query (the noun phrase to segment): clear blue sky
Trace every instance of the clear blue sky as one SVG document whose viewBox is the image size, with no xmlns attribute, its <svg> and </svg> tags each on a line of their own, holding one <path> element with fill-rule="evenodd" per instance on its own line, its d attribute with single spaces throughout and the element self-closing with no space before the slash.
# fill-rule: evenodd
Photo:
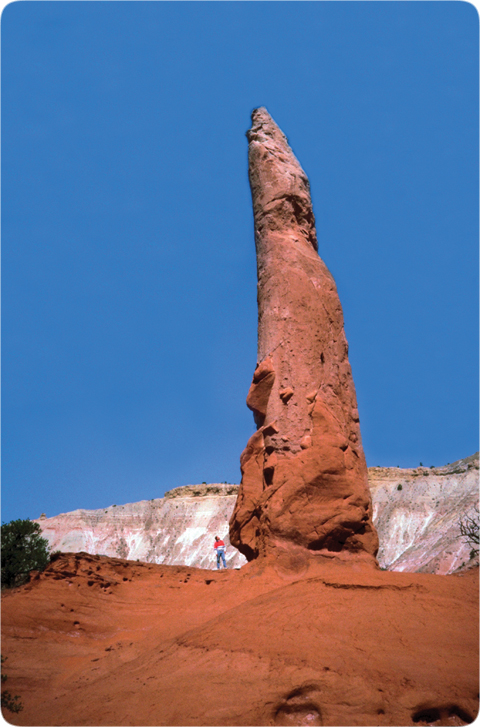
<svg viewBox="0 0 480 727">
<path fill-rule="evenodd" d="M 335 277 L 343 307 L 368 465 L 444 465 L 478 450 L 478 13 L 472 5 L 462 2 L 13 2 L 2 15 L 3 391 L 2 521 L 155 498 L 173 487 L 201 482 L 240 482 L 239 456 L 255 426 L 245 401 L 256 361 L 256 269 L 245 135 L 253 108 L 264 104 L 285 133 L 310 179 L 321 256 Z"/>
</svg>

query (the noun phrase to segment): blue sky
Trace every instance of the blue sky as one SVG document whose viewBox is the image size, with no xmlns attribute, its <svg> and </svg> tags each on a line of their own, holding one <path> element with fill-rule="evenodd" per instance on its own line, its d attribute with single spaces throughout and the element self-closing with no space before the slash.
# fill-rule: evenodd
<svg viewBox="0 0 480 727">
<path fill-rule="evenodd" d="M 478 450 L 478 15 L 472 4 L 453 2 L 59 2 L 20 2 L 7 5 L 2 16 L 2 364 L 2 521 L 155 498 L 173 487 L 201 482 L 239 482 L 239 456 L 255 426 L 245 401 L 256 361 L 256 269 L 245 135 L 253 108 L 264 104 L 282 129 L 310 179 L 320 253 L 335 278 L 343 307 L 367 464 L 391 466 L 443 465 Z"/>
</svg>

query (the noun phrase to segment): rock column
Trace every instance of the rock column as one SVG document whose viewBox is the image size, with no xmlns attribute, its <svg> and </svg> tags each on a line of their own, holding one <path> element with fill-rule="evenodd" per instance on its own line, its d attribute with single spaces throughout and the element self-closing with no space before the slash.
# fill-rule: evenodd
<svg viewBox="0 0 480 727">
<path fill-rule="evenodd" d="M 373 525 L 366 464 L 361 441 L 357 404 L 343 324 L 343 313 L 333 278 L 317 252 L 318 247 L 308 180 L 282 132 L 264 107 L 252 113 L 252 127 L 247 134 L 249 142 L 249 176 L 253 202 L 258 281 L 258 361 L 246 402 L 253 412 L 257 428 L 241 456 L 242 480 L 235 509 L 230 522 L 230 540 L 249 560 L 293 547 L 314 553 L 333 554 L 367 553 L 374 557 L 378 548 L 378 538 Z"/>
</svg>

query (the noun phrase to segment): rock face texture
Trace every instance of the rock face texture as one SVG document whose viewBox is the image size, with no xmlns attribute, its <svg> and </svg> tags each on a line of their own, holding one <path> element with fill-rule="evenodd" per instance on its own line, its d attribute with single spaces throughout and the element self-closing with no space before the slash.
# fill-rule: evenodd
<svg viewBox="0 0 480 727">
<path fill-rule="evenodd" d="M 41 517 L 37 520 L 41 527 L 43 536 L 49 541 L 51 551 L 74 552 L 83 552 L 155 563 L 190 565 L 202 568 L 217 568 L 213 547 L 214 537 L 217 533 L 226 543 L 227 568 L 241 567 L 246 561 L 238 550 L 230 546 L 228 535 L 228 524 L 237 495 L 238 485 L 210 484 L 177 488 L 167 493 L 164 498 L 108 507 L 100 510 L 78 510 L 49 518 Z"/>
<path fill-rule="evenodd" d="M 2 595 L 2 649 L 10 693 L 20 696 L 25 709 L 18 714 L 3 713 L 10 723 L 22 725 L 193 725 L 440 725 L 463 725 L 475 719 L 478 703 L 478 569 L 456 576 L 381 572 L 364 563 L 310 560 L 305 575 L 283 575 L 261 558 L 238 570 L 207 571 L 185 567 L 137 563 L 99 556 L 63 554 L 30 584 Z"/>
<path fill-rule="evenodd" d="M 369 555 L 373 561 L 379 545 L 373 524 L 366 465 L 361 440 L 357 405 L 343 325 L 343 315 L 334 280 L 319 256 L 308 179 L 290 148 L 284 135 L 263 107 L 252 113 L 252 127 L 247 134 L 249 142 L 249 175 L 253 201 L 258 281 L 258 362 L 247 398 L 258 428 L 249 441 L 241 457 L 242 480 L 237 504 L 230 523 L 230 541 L 249 559 L 283 552 L 295 559 L 304 558 L 307 552 Z"/>
<path fill-rule="evenodd" d="M 369 468 L 369 480 L 374 512 L 374 522 L 378 530 L 380 542 L 378 555 L 379 565 L 390 570 L 447 574 L 478 563 L 478 558 L 472 556 L 472 546 L 465 538 L 460 536 L 460 522 L 474 513 L 479 501 L 479 454 L 475 454 L 444 467 L 419 467 L 415 469 L 383 468 Z"/>
<path fill-rule="evenodd" d="M 42 516 L 37 520 L 53 551 L 83 552 L 167 565 L 184 565 L 203 568 L 216 568 L 216 562 L 212 552 L 213 536 L 218 533 L 227 544 L 227 567 L 237 568 L 248 562 L 241 553 L 228 544 L 228 522 L 232 515 L 239 489 L 238 485 L 213 484 L 179 487 L 167 492 L 164 498 L 90 511 L 78 510 L 49 518 Z M 478 487 L 479 457 L 478 453 L 444 467 L 407 469 L 373 467 L 368 469 L 369 483 L 373 505 L 373 522 L 378 532 L 380 544 L 378 559 L 380 567 L 400 571 L 448 574 L 476 563 L 476 559 L 470 557 L 472 546 L 460 536 L 459 523 L 478 506 Z"/>
</svg>

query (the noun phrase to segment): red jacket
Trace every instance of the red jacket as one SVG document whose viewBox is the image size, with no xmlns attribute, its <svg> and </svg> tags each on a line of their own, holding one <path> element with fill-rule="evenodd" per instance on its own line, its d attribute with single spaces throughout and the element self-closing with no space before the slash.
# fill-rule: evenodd
<svg viewBox="0 0 480 727">
<path fill-rule="evenodd" d="M 225 543 L 221 540 L 217 540 L 219 541 L 215 541 L 214 546 L 215 550 L 216 549 L 219 547 L 225 548 Z"/>
</svg>

